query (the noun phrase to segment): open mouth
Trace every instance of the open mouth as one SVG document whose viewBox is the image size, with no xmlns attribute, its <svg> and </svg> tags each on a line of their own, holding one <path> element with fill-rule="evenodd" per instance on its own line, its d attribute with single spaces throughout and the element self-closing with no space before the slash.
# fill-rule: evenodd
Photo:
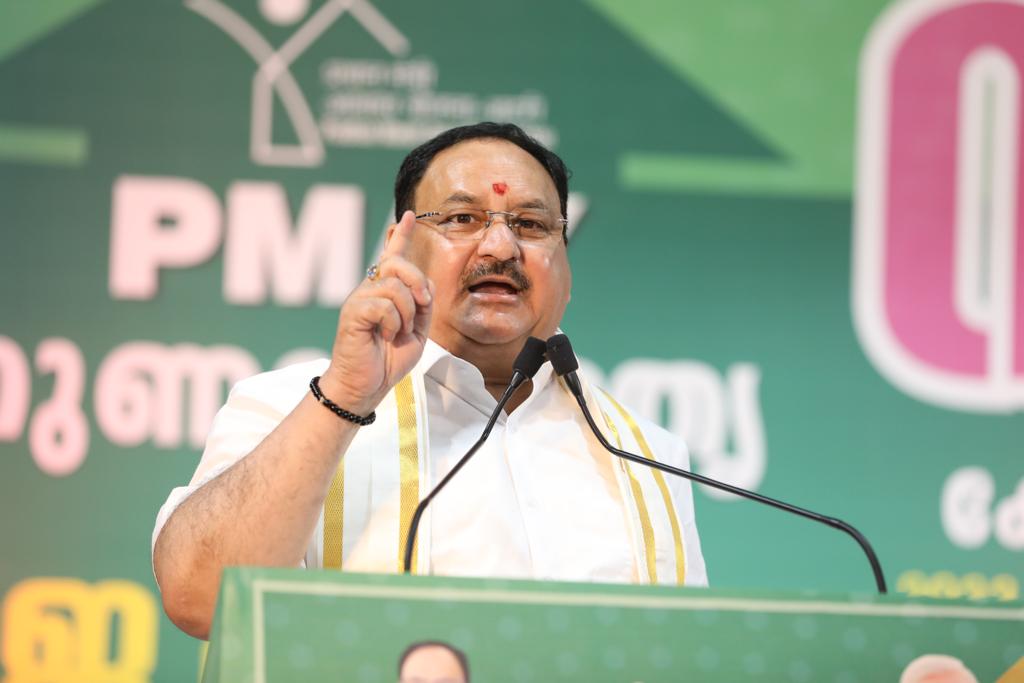
<svg viewBox="0 0 1024 683">
<path fill-rule="evenodd" d="M 483 280 L 472 285 L 468 288 L 471 293 L 506 295 L 515 295 L 519 294 L 521 290 L 513 284 L 508 282 L 495 280 Z"/>
</svg>

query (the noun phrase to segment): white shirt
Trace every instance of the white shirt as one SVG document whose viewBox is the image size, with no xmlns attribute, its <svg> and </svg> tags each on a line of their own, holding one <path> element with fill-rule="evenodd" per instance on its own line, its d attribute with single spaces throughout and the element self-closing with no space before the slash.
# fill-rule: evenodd
<svg viewBox="0 0 1024 683">
<path fill-rule="evenodd" d="M 634 521 L 632 496 L 624 486 L 623 464 L 601 446 L 587 425 L 574 399 L 545 364 L 534 378 L 530 396 L 510 415 L 502 413 L 487 441 L 428 507 L 418 538 L 419 548 L 428 550 L 419 568 L 431 574 L 612 582 L 646 582 L 643 541 Z M 308 392 L 309 379 L 326 369 L 326 359 L 259 375 L 239 383 L 215 420 L 203 457 L 189 486 L 174 489 L 158 515 L 152 543 L 175 508 L 193 492 L 251 451 Z M 429 447 L 421 496 L 436 484 L 477 440 L 496 404 L 476 367 L 429 341 L 413 375 L 422 376 Z M 398 526 L 398 495 L 369 505 L 361 516 L 347 499 L 343 569 L 355 571 L 396 572 L 395 531 Z M 685 549 L 686 585 L 707 585 L 694 516 L 690 482 L 665 475 Z M 657 459 L 683 468 L 689 465 L 684 443 L 654 424 L 637 419 Z M 313 567 L 323 565 L 323 514 L 309 545 L 304 564 Z M 361 431 L 349 449 L 373 448 L 369 461 L 374 468 L 389 455 Z M 648 514 L 655 539 L 672 538 L 667 514 Z M 658 563 L 671 560 L 671 544 L 663 542 L 657 551 Z M 653 512 L 659 502 L 652 499 L 646 503 Z"/>
</svg>

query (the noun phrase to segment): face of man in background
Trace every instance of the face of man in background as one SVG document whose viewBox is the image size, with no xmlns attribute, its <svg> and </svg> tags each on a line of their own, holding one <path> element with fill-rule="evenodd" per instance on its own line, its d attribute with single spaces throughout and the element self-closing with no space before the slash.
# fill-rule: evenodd
<svg viewBox="0 0 1024 683">
<path fill-rule="evenodd" d="M 518 349 L 529 335 L 547 339 L 558 326 L 570 297 L 571 275 L 564 242 L 561 238 L 546 245 L 526 244 L 516 238 L 503 217 L 498 217 L 478 241 L 451 241 L 440 232 L 420 223 L 414 233 L 411 258 L 435 284 L 434 311 L 429 337 L 453 353 L 466 346 L 509 345 Z M 415 191 L 416 214 L 462 206 L 508 212 L 545 210 L 556 220 L 561 217 L 559 198 L 552 178 L 535 158 L 519 147 L 505 140 L 479 139 L 459 143 L 436 154 Z"/>
<path fill-rule="evenodd" d="M 406 657 L 399 673 L 399 683 L 466 683 L 465 675 L 457 658 L 449 649 L 438 645 L 426 645 L 417 648 Z"/>
</svg>

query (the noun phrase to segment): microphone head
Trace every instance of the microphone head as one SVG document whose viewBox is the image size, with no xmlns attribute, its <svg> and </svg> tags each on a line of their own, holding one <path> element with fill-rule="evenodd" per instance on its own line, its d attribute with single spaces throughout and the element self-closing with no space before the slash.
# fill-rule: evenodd
<svg viewBox="0 0 1024 683">
<path fill-rule="evenodd" d="M 526 341 L 522 349 L 516 358 L 513 364 L 513 371 L 521 374 L 526 378 L 532 378 L 540 368 L 546 361 L 545 355 L 546 345 L 542 340 L 531 336 Z"/>
<path fill-rule="evenodd" d="M 557 334 L 548 339 L 547 344 L 547 356 L 552 364 L 554 370 L 558 376 L 563 376 L 578 369 L 578 362 L 567 336 L 563 334 Z"/>
</svg>

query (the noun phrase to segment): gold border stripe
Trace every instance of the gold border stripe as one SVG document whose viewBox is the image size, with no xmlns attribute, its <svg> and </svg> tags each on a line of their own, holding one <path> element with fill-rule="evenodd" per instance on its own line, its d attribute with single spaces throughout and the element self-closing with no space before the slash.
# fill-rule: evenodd
<svg viewBox="0 0 1024 683">
<path fill-rule="evenodd" d="M 331 569 L 341 569 L 342 561 L 342 550 L 344 523 L 344 474 L 345 462 L 343 457 L 334 475 L 324 505 L 323 540 L 323 567 Z"/>
<path fill-rule="evenodd" d="M 615 456 L 616 460 L 619 460 L 628 476 L 633 497 L 640 521 L 644 545 L 649 582 L 657 585 L 656 548 L 653 527 L 641 486 L 628 462 Z M 614 438 L 618 447 L 622 449 L 622 442 L 615 424 L 602 409 L 602 415 Z"/>
<path fill-rule="evenodd" d="M 652 468 L 652 473 L 662 496 L 670 522 L 673 536 L 676 564 L 676 580 L 679 585 L 683 585 L 685 581 L 685 556 L 680 525 L 669 491 L 662 472 Z M 644 456 L 651 461 L 655 459 L 649 446 L 638 425 L 621 404 L 605 391 L 606 396 L 626 421 Z"/>
<path fill-rule="evenodd" d="M 419 502 L 419 466 L 417 421 L 414 391 L 411 376 L 406 375 L 394 388 L 397 407 L 397 417 L 399 433 L 400 499 L 399 536 L 397 563 L 399 574 L 404 570 L 404 552 L 407 541 L 409 528 L 415 509 Z M 417 544 L 413 548 L 411 567 L 412 574 L 416 572 L 418 549 Z"/>
</svg>

